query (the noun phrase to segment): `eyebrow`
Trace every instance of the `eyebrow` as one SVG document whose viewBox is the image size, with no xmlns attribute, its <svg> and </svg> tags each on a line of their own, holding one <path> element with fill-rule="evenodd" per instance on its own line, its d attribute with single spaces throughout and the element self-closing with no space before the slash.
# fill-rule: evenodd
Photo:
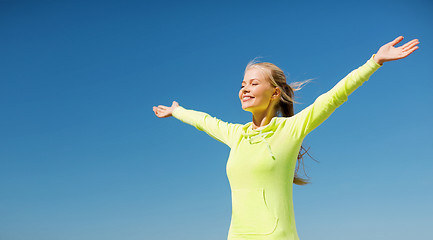
<svg viewBox="0 0 433 240">
<path fill-rule="evenodd" d="M 251 81 L 250 82 L 254 80 L 256 80 L 260 82 L 261 82 L 259 79 L 253 78 L 249 80 Z M 241 82 L 244 83 L 246 81 L 244 80 Z"/>
</svg>

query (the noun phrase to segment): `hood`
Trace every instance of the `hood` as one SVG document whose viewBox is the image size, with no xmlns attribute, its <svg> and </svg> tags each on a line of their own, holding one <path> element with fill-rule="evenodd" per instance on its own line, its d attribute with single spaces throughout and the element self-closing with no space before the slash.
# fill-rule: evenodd
<svg viewBox="0 0 433 240">
<path fill-rule="evenodd" d="M 277 127 L 277 121 L 278 117 L 273 117 L 269 123 L 267 125 L 260 127 L 256 129 L 252 129 L 252 122 L 250 122 L 244 125 L 241 132 L 243 139 L 246 139 L 249 143 L 250 144 L 255 144 L 264 141 L 266 144 L 270 155 L 275 161 L 275 156 L 271 149 L 270 145 L 266 138 L 268 138 L 274 134 Z"/>
</svg>

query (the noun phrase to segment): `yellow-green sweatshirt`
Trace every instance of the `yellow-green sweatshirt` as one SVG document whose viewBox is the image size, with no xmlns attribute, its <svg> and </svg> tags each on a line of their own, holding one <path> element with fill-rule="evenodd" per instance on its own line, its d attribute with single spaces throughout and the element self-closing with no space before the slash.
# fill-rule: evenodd
<svg viewBox="0 0 433 240">
<path fill-rule="evenodd" d="M 321 95 L 308 107 L 291 117 L 273 117 L 269 124 L 256 129 L 252 129 L 252 122 L 241 124 L 228 123 L 202 112 L 186 109 L 180 106 L 174 109 L 172 115 L 183 122 L 191 125 L 230 147 L 230 152 L 226 167 L 226 171 L 231 190 L 232 206 L 231 224 L 228 233 L 228 240 L 298 240 L 295 222 L 292 194 L 293 179 L 298 155 L 303 140 L 305 136 L 327 119 L 334 111 L 338 107 L 346 101 L 351 93 L 365 82 L 381 66 L 373 60 L 374 55 L 362 66 L 354 70 L 341 80 L 329 91 Z"/>
</svg>

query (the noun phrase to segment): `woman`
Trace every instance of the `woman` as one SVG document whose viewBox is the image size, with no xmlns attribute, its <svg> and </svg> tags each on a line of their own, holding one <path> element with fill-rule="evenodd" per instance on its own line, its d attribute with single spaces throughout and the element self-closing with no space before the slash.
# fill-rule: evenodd
<svg viewBox="0 0 433 240">
<path fill-rule="evenodd" d="M 292 198 L 292 183 L 303 185 L 308 182 L 296 176 L 296 163 L 302 156 L 300 152 L 302 142 L 306 135 L 318 126 L 331 115 L 334 110 L 346 101 L 351 93 L 365 82 L 385 62 L 405 58 L 418 48 L 419 41 L 415 39 L 399 47 L 393 47 L 404 38 L 401 36 L 384 45 L 363 65 L 350 73 L 336 84 L 331 90 L 319 96 L 314 103 L 294 115 L 293 110 L 293 94 L 297 89 L 286 83 L 286 78 L 282 70 L 270 63 L 257 63 L 251 62 L 247 65 L 239 95 L 243 109 L 252 113 L 253 117 L 252 122 L 244 124 L 233 124 L 222 121 L 203 112 L 184 109 L 174 100 L 171 107 L 163 106 L 153 107 L 156 116 L 162 118 L 172 116 L 205 132 L 214 138 L 228 145 L 231 149 L 226 168 L 232 195 L 232 216 L 227 240 L 254 239 L 279 240 L 299 240 L 296 230 Z M 282 116 L 278 117 L 279 112 Z"/>
</svg>

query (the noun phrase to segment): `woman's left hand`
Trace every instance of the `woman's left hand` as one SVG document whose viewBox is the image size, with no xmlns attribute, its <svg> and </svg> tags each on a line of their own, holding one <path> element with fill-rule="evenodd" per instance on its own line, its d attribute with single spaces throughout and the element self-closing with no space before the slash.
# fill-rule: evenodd
<svg viewBox="0 0 433 240">
<path fill-rule="evenodd" d="M 385 62 L 390 61 L 401 59 L 406 57 L 420 47 L 416 46 L 419 42 L 418 39 L 414 39 L 407 43 L 399 47 L 395 48 L 394 46 L 398 43 L 403 40 L 403 36 L 399 36 L 394 40 L 382 46 L 378 51 L 374 57 L 374 59 L 377 63 L 381 65 Z"/>
</svg>

